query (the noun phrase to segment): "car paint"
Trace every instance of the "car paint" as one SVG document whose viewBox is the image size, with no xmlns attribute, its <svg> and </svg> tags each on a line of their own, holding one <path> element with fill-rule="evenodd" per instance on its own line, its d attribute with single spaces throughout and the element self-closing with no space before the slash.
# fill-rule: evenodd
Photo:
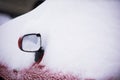
<svg viewBox="0 0 120 80">
<path fill-rule="evenodd" d="M 96 0 L 98 1 L 69 0 L 46 0 L 46 1 L 35 9 L 23 15 L 12 20 L 5 24 L 0 27 L 0 60 L 1 62 L 6 64 L 12 69 L 23 70 L 21 69 L 27 68 L 34 63 L 34 53 L 30 54 L 26 52 L 21 51 L 18 46 L 18 40 L 20 36 L 31 33 L 40 33 L 42 37 L 42 45 L 45 51 L 42 61 L 38 64 L 44 65 L 54 71 L 70 72 L 74 74 L 82 75 L 84 77 L 99 79 L 100 79 L 108 77 L 118 77 L 120 74 L 120 62 L 119 64 L 120 56 L 120 47 L 119 43 L 120 37 L 120 26 L 119 28 L 120 21 L 119 23 L 120 17 L 119 13 L 120 5 L 119 7 L 120 2 L 118 1 L 104 1 Z"/>
</svg>

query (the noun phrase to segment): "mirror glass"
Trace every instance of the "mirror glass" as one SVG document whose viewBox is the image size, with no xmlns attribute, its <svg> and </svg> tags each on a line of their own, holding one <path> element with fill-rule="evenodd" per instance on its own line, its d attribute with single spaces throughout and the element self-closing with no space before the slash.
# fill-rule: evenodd
<svg viewBox="0 0 120 80">
<path fill-rule="evenodd" d="M 35 34 L 30 34 L 32 35 L 27 35 L 23 37 L 22 44 L 22 49 L 25 51 L 36 51 L 40 49 L 41 44 L 40 41 L 41 43 L 40 38 L 41 40 L 40 36 L 39 36 Z"/>
</svg>

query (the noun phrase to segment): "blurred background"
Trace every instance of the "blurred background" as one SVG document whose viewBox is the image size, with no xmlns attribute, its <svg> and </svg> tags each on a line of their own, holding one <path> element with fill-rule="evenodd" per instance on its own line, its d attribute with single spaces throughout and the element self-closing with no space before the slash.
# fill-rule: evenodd
<svg viewBox="0 0 120 80">
<path fill-rule="evenodd" d="M 0 25 L 1 25 L 11 19 L 26 13 L 35 8 L 39 5 L 45 1 L 46 0 L 0 0 Z"/>
</svg>

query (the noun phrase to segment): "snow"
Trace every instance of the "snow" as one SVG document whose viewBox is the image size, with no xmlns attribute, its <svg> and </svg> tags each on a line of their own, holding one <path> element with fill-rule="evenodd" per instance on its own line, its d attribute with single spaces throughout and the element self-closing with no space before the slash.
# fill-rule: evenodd
<svg viewBox="0 0 120 80">
<path fill-rule="evenodd" d="M 80 74 L 84 77 L 95 78 L 101 78 L 111 76 L 117 76 L 119 75 L 120 67 L 120 62 L 119 64 L 120 57 L 120 53 L 119 55 L 120 49 L 119 43 L 120 35 L 120 29 L 119 25 L 120 25 L 119 5 L 120 3 L 116 1 L 78 1 L 80 0 L 72 1 L 74 0 L 66 1 L 62 1 L 64 0 L 58 1 L 57 1 L 50 0 L 46 1 L 41 5 L 32 11 L 13 20 L 0 27 L 0 52 L 0 61 L 9 65 L 9 67 L 17 69 L 21 69 L 29 67 L 34 61 L 34 53 L 30 53 L 22 52 L 18 47 L 18 46 L 17 42 L 20 36 L 31 33 L 40 33 L 42 37 L 42 45 L 45 50 L 45 54 L 41 63 L 40 64 L 44 65 L 54 71 L 72 72 L 72 73 L 76 74 Z"/>
<path fill-rule="evenodd" d="M 9 17 L 11 16 L 6 14 L 0 13 L 0 25 L 1 25 L 7 22 L 13 18 Z"/>
</svg>

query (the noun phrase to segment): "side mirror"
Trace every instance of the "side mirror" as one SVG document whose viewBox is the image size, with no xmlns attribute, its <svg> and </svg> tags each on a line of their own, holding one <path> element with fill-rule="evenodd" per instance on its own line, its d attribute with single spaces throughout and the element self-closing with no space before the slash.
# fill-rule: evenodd
<svg viewBox="0 0 120 80">
<path fill-rule="evenodd" d="M 24 35 L 24 36 L 19 38 L 18 43 L 19 48 L 23 51 L 28 52 L 37 52 L 41 47 L 41 36 L 42 35 L 33 33 L 31 34 Z"/>
</svg>

